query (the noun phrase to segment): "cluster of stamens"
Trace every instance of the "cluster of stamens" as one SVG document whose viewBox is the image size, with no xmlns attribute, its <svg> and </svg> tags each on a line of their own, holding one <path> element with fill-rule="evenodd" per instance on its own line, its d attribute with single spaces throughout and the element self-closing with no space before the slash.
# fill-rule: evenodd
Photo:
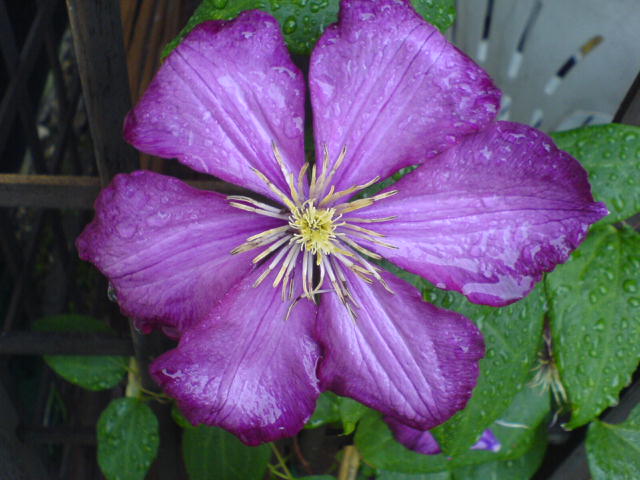
<svg viewBox="0 0 640 480">
<path fill-rule="evenodd" d="M 267 247 L 251 261 L 256 264 L 264 260 L 270 261 L 253 286 L 259 286 L 273 270 L 278 270 L 272 287 L 282 287 L 282 298 L 294 300 L 294 287 L 293 272 L 301 255 L 303 294 L 293 301 L 291 307 L 301 298 L 307 298 L 315 302 L 318 294 L 334 290 L 353 318 L 357 318 L 355 311 L 359 306 L 350 292 L 344 269 L 348 268 L 368 283 L 378 280 L 387 290 L 392 292 L 380 275 L 380 269 L 371 263 L 369 259 L 380 260 L 381 256 L 362 245 L 364 241 L 390 248 L 394 246 L 381 240 L 383 235 L 361 225 L 393 220 L 395 217 L 371 218 L 342 217 L 347 213 L 367 207 L 378 201 L 396 194 L 396 189 L 366 198 L 337 203 L 340 199 L 351 196 L 377 182 L 378 176 L 366 183 L 336 192 L 332 180 L 346 155 L 346 148 L 342 149 L 333 166 L 329 169 L 329 154 L 325 145 L 321 174 L 317 175 L 316 165 L 312 165 L 307 195 L 305 176 L 309 170 L 309 164 L 305 163 L 296 178 L 287 168 L 275 143 L 273 153 L 289 188 L 289 195 L 282 191 L 259 170 L 253 169 L 256 174 L 281 201 L 286 208 L 273 206 L 245 196 L 229 196 L 230 206 L 286 221 L 285 225 L 270 229 L 248 238 L 246 242 L 232 250 L 232 255 L 262 247 Z M 333 288 L 322 290 L 326 277 Z"/>
</svg>

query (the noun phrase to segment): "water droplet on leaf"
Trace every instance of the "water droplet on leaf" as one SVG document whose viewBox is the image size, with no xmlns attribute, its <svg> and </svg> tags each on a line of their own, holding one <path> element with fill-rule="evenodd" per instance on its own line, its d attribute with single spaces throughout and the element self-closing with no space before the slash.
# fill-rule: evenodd
<svg viewBox="0 0 640 480">
<path fill-rule="evenodd" d="M 634 293 L 637 291 L 638 287 L 637 281 L 633 279 L 628 279 L 623 282 L 623 290 L 628 293 Z"/>
<path fill-rule="evenodd" d="M 625 206 L 625 203 L 623 199 L 619 197 L 615 197 L 612 201 L 612 203 L 615 209 L 621 211 L 619 210 L 623 210 Z"/>
<path fill-rule="evenodd" d="M 286 34 L 291 34 L 295 31 L 297 27 L 297 23 L 295 17 L 291 16 L 284 21 L 283 26 L 283 32 Z"/>
</svg>

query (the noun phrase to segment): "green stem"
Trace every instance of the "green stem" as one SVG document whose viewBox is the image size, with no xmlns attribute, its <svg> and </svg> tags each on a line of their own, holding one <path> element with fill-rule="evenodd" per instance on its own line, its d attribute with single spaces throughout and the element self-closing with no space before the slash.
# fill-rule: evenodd
<svg viewBox="0 0 640 480">
<path fill-rule="evenodd" d="M 287 467 L 283 457 L 282 456 L 278 450 L 274 443 L 270 443 L 270 445 L 278 461 L 278 463 L 279 467 L 283 470 L 284 474 L 281 478 L 285 478 L 289 480 L 295 480 L 291 473 Z"/>
<path fill-rule="evenodd" d="M 133 398 L 141 398 L 142 388 L 141 377 L 139 373 L 139 367 L 135 357 L 130 357 L 129 363 L 128 374 L 128 380 L 125 393 L 126 397 Z"/>
</svg>

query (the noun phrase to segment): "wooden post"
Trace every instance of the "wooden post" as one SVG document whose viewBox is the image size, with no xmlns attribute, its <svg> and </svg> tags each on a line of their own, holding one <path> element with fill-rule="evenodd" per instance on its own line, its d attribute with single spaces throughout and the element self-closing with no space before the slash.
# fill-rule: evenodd
<svg viewBox="0 0 640 480">
<path fill-rule="evenodd" d="M 123 120 L 131 105 L 125 53 L 123 44 L 119 2 L 112 0 L 67 0 L 67 5 L 83 92 L 98 170 L 103 185 L 107 184 L 116 173 L 135 171 L 138 165 L 137 152 L 122 139 Z"/>
<path fill-rule="evenodd" d="M 115 0 L 66 0 L 85 104 L 87 109 L 95 156 L 102 186 L 106 185 L 117 173 L 130 172 L 138 168 L 138 153 L 125 143 L 122 136 L 123 121 L 131 105 L 126 59 L 123 41 L 119 2 Z M 154 410 L 159 417 L 161 442 L 157 457 L 149 477 L 160 480 L 174 480 L 179 477 L 180 458 L 177 428 L 170 418 L 170 406 L 153 404 Z M 148 367 L 151 360 L 161 352 L 157 341 L 159 337 L 155 336 L 153 341 L 141 334 L 131 325 L 132 340 L 142 379 L 142 384 L 147 390 L 158 391 L 148 372 Z"/>
<path fill-rule="evenodd" d="M 614 117 L 614 122 L 640 126 L 640 73 L 639 73 L 627 93 Z"/>
</svg>

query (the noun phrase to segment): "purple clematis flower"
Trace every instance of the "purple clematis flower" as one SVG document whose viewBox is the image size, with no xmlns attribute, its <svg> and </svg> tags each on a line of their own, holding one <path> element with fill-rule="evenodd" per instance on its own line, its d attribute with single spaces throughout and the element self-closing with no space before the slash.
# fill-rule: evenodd
<svg viewBox="0 0 640 480">
<path fill-rule="evenodd" d="M 415 429 L 404 424 L 391 417 L 384 418 L 384 420 L 390 428 L 396 440 L 410 450 L 427 455 L 433 455 L 443 453 L 435 437 L 427 430 Z M 501 444 L 499 440 L 490 429 L 486 429 L 477 441 L 471 448 L 473 450 L 482 450 L 494 452 L 498 452 L 501 448 Z"/>
<path fill-rule="evenodd" d="M 463 316 L 428 305 L 415 288 L 379 268 L 373 261 L 383 257 L 446 288 L 459 291 L 475 302 L 502 306 L 524 297 L 545 272 L 564 260 L 583 239 L 589 225 L 607 213 L 604 206 L 593 201 L 585 172 L 573 158 L 557 149 L 546 135 L 523 125 L 495 121 L 500 94 L 484 71 L 449 43 L 404 0 L 344 0 L 339 23 L 325 30 L 312 54 L 309 78 L 317 159 L 313 166 L 306 165 L 303 138 L 305 85 L 303 75 L 291 61 L 276 19 L 261 11 L 248 11 L 233 20 L 201 23 L 167 59 L 125 124 L 125 139 L 143 152 L 178 160 L 196 170 L 233 182 L 264 197 L 223 195 L 194 189 L 176 179 L 145 171 L 116 177 L 96 201 L 96 218 L 76 241 L 81 257 L 94 263 L 112 282 L 121 308 L 144 332 L 158 326 L 181 340 L 178 347 L 156 359 L 151 368 L 155 380 L 178 401 L 190 422 L 223 426 L 251 445 L 295 434 L 312 414 L 318 394 L 325 389 L 351 397 L 410 427 L 425 430 L 440 424 L 465 405 L 476 382 L 484 346 L 479 330 Z M 358 192 L 405 166 L 425 164 L 391 187 L 369 198 L 353 199 Z"/>
</svg>

